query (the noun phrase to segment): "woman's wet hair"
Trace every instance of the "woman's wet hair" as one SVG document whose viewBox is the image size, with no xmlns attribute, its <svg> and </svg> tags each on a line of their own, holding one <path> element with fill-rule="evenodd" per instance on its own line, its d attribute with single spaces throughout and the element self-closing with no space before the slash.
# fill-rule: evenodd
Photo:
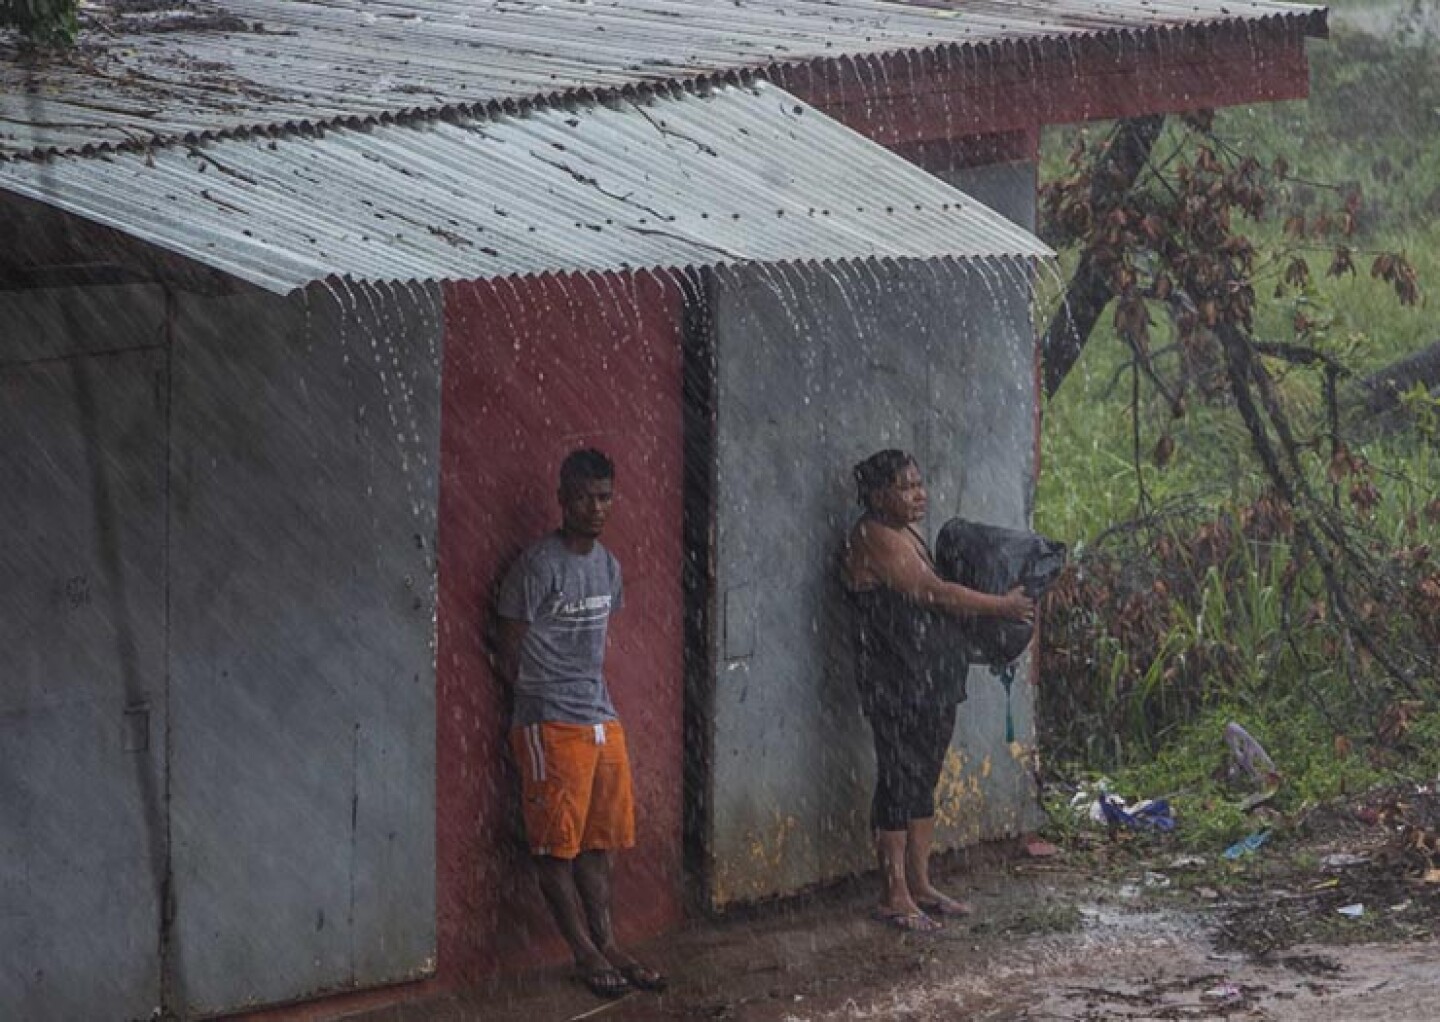
<svg viewBox="0 0 1440 1022">
<path fill-rule="evenodd" d="M 584 448 L 572 451 L 564 460 L 559 470 L 559 482 L 562 493 L 573 493 L 590 482 L 614 479 L 614 464 L 602 451 L 592 448 Z"/>
<path fill-rule="evenodd" d="M 857 489 L 857 499 L 860 506 L 871 509 L 874 496 L 894 483 L 906 468 L 916 464 L 915 459 L 907 452 L 897 449 L 886 449 L 873 454 L 856 465 L 852 471 Z"/>
</svg>

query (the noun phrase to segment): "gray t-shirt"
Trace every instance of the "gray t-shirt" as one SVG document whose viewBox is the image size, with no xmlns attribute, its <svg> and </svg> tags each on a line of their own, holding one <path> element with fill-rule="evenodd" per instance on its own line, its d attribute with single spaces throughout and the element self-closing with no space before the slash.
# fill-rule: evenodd
<svg viewBox="0 0 1440 1022">
<path fill-rule="evenodd" d="M 515 727 L 546 721 L 590 725 L 617 718 L 602 672 L 609 616 L 622 605 L 621 571 L 617 559 L 597 541 L 588 554 L 576 554 L 566 547 L 559 533 L 553 533 L 527 549 L 505 577 L 496 607 L 501 617 L 530 624 L 520 650 L 513 719 Z"/>
</svg>

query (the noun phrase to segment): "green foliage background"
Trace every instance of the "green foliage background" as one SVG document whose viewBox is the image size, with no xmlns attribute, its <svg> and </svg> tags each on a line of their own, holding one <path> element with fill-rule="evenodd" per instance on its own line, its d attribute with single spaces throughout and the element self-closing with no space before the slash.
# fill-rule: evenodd
<svg viewBox="0 0 1440 1022">
<path fill-rule="evenodd" d="M 1114 620 L 1045 621 L 1047 645 L 1089 628 L 1094 636 L 1082 692 L 1041 689 L 1041 723 L 1062 721 L 1063 734 L 1049 736 L 1061 774 L 1109 773 L 1119 791 L 1176 799 L 1192 842 L 1232 838 L 1252 827 L 1218 778 L 1225 721 L 1237 719 L 1265 743 L 1287 780 L 1275 803 L 1284 810 L 1398 777 L 1434 780 L 1440 767 L 1440 716 L 1432 706 L 1420 710 L 1401 737 L 1381 747 L 1334 649 L 1320 646 L 1319 631 L 1287 636 L 1277 594 L 1290 551 L 1283 543 L 1266 547 L 1266 563 L 1256 564 L 1253 544 L 1239 544 L 1222 563 L 1196 563 L 1194 577 L 1150 595 L 1165 623 L 1157 649 L 1137 650 Z M 1288 216 L 1313 217 L 1352 187 L 1363 193 L 1354 239 L 1356 274 L 1326 276 L 1333 243 L 1315 241 L 1310 284 L 1273 298 L 1286 264 L 1279 257 L 1257 268 L 1258 340 L 1289 340 L 1297 313 L 1318 324 L 1309 341 L 1365 374 L 1440 340 L 1431 295 L 1440 284 L 1440 22 L 1428 3 L 1344 0 L 1331 5 L 1332 39 L 1309 43 L 1313 85 L 1309 101 L 1224 110 L 1217 115 L 1216 133 L 1266 166 L 1282 157 L 1291 168 L 1268 222 L 1244 229 L 1263 251 L 1294 246 L 1281 227 Z M 1075 546 L 1083 564 L 1097 542 L 1112 549 L 1105 584 L 1149 586 L 1157 566 L 1142 563 L 1156 538 L 1183 545 L 1207 522 L 1235 520 L 1265 486 L 1238 418 L 1228 407 L 1196 407 L 1174 419 L 1158 398 L 1141 408 L 1141 458 L 1134 453 L 1127 353 L 1106 316 L 1045 415 L 1035 527 Z M 1440 527 L 1423 513 L 1440 494 L 1440 460 L 1434 404 L 1417 397 L 1413 427 L 1389 434 L 1362 431 L 1357 448 L 1377 469 L 1374 533 L 1392 544 L 1440 546 Z M 1424 299 L 1414 307 L 1400 306 L 1390 286 L 1368 276 L 1372 252 L 1401 250 L 1417 269 Z M 1052 131 L 1044 140 L 1041 179 L 1061 174 L 1077 130 L 1103 139 L 1108 124 Z M 1297 417 L 1320 414 L 1320 397 L 1312 376 L 1282 375 L 1282 396 Z M 1138 515 L 1139 480 L 1167 523 L 1116 544 L 1114 528 Z M 1176 451 L 1162 469 L 1150 456 L 1163 435 Z M 1168 327 L 1157 315 L 1154 348 L 1165 347 Z M 1173 147 L 1178 127 L 1154 151 Z M 1071 264 L 1062 260 L 1056 294 Z"/>
<path fill-rule="evenodd" d="M 1260 243 L 1279 247 L 1284 216 L 1291 211 L 1314 212 L 1326 199 L 1327 187 L 1308 187 L 1303 180 L 1341 187 L 1359 185 L 1364 196 L 1356 248 L 1403 250 L 1415 264 L 1423 287 L 1440 288 L 1440 40 L 1414 29 L 1381 39 L 1348 28 L 1334 14 L 1331 41 L 1311 41 L 1312 89 L 1310 100 L 1222 110 L 1217 117 L 1217 132 L 1265 164 L 1283 156 L 1300 182 L 1286 186 L 1271 221 L 1250 231 Z M 1128 388 L 1122 375 L 1127 356 L 1106 319 L 1046 414 L 1042 444 L 1043 466 L 1034 521 L 1041 531 L 1083 543 L 1135 514 L 1138 492 L 1131 449 Z M 1367 276 L 1368 259 L 1356 258 L 1360 273 L 1333 279 L 1322 276 L 1329 246 L 1316 243 L 1314 285 L 1304 293 L 1275 301 L 1268 298 L 1284 267 L 1277 263 L 1262 267 L 1256 291 L 1263 297 L 1257 336 L 1278 340 L 1289 334 L 1288 322 L 1299 307 L 1325 322 L 1328 341 L 1363 374 L 1440 339 L 1432 298 L 1408 309 L 1397 304 L 1389 287 Z M 1233 416 L 1194 416 L 1171 423 L 1158 414 L 1143 418 L 1147 454 L 1163 427 L 1174 432 L 1176 459 L 1163 471 L 1146 462 L 1142 467 L 1146 488 L 1162 502 L 1170 497 L 1200 498 L 1212 505 L 1252 497 L 1263 480 L 1249 469 L 1244 438 Z M 1046 135 L 1041 178 L 1058 175 L 1076 130 L 1101 138 L 1109 125 L 1056 130 Z M 1351 0 L 1331 6 L 1344 10 L 1376 6 Z M 1411 454 L 1409 439 L 1401 437 L 1397 457 Z"/>
<path fill-rule="evenodd" d="M 79 31 L 78 18 L 78 0 L 0 0 L 0 28 L 9 27 L 17 30 L 31 43 L 44 47 L 58 47 L 72 45 Z"/>
</svg>

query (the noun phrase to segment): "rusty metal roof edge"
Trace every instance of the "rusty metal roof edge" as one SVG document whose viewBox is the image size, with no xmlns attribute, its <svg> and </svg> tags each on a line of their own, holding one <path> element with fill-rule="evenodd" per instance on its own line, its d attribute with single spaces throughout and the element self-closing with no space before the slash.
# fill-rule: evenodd
<svg viewBox="0 0 1440 1022">
<path fill-rule="evenodd" d="M 755 80 L 769 80 L 808 67 L 858 61 L 874 62 L 902 57 L 1002 50 L 1020 43 L 1059 43 L 1063 37 L 1054 34 L 970 41 L 951 40 L 929 46 L 906 47 L 871 52 L 770 61 L 761 65 L 652 80 L 639 80 L 616 86 L 563 88 L 526 97 L 450 103 L 436 106 L 406 108 L 374 114 L 343 114 L 311 120 L 243 125 L 231 128 L 88 145 L 75 149 L 49 147 L 0 155 L 0 162 L 41 162 L 57 158 L 90 157 L 233 139 L 306 135 L 334 127 L 358 129 L 379 124 L 398 124 L 456 117 L 482 119 L 522 113 L 533 107 L 556 108 L 571 103 L 605 103 L 607 99 L 684 92 L 699 93 L 723 84 L 743 85 Z M 1295 11 L 1248 17 L 1233 16 L 1186 24 L 1144 26 L 1139 28 L 1113 28 L 1065 33 L 1065 41 L 1203 33 L 1220 28 L 1280 22 L 1298 22 L 1307 38 L 1328 38 L 1328 8 L 1297 4 Z"/>
<path fill-rule="evenodd" d="M 926 46 L 904 47 L 860 53 L 844 53 L 831 56 L 810 56 L 791 60 L 773 61 L 751 71 L 752 76 L 784 84 L 783 75 L 816 66 L 848 62 L 892 60 L 899 57 L 918 58 L 969 52 L 1000 51 L 1020 45 L 1068 47 L 1077 42 L 1096 42 L 1111 39 L 1134 39 L 1163 37 L 1175 35 L 1205 35 L 1220 29 L 1236 29 L 1259 24 L 1286 22 L 1297 22 L 1306 38 L 1328 39 L 1328 7 L 1295 3 L 1296 11 L 1249 17 L 1233 16 L 1189 23 L 1070 31 L 1064 34 L 1041 34 L 977 40 L 950 40 Z"/>
<path fill-rule="evenodd" d="M 727 259 L 679 264 L 623 265 L 602 269 L 591 268 L 551 269 L 491 276 L 400 278 L 358 277 L 348 273 L 332 273 L 279 290 L 236 275 L 228 270 L 221 273 L 286 298 L 313 289 L 330 290 L 335 283 L 395 287 L 413 286 L 432 287 L 450 284 L 491 283 L 521 283 L 544 280 L 564 280 L 594 277 L 649 275 L 664 278 L 710 270 L 724 270 L 742 267 L 761 267 L 823 269 L 832 266 L 848 267 L 869 264 L 892 264 L 903 268 L 913 264 L 952 264 L 967 267 L 978 264 L 1016 264 L 1024 268 L 1052 263 L 1058 255 L 1047 247 L 1044 255 L 1023 252 L 970 255 L 909 256 L 877 255 L 807 259 Z"/>
</svg>

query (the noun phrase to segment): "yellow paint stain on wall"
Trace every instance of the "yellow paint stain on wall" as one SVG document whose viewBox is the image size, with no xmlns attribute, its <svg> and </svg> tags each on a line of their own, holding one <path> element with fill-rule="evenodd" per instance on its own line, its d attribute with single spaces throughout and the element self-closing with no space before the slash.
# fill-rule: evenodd
<svg viewBox="0 0 1440 1022">
<path fill-rule="evenodd" d="M 748 830 L 742 842 L 748 861 L 743 863 L 720 863 L 714 885 L 713 900 L 717 905 L 727 904 L 733 901 L 764 896 L 775 893 L 774 884 L 776 876 L 783 871 L 787 856 L 791 854 L 791 839 L 800 829 L 800 820 L 777 809 L 772 811 L 772 820 L 764 831 Z"/>
<path fill-rule="evenodd" d="M 752 861 L 756 866 L 767 867 L 778 867 L 783 863 L 787 844 L 790 837 L 799 826 L 799 821 L 794 817 L 783 814 L 778 810 L 774 810 L 772 818 L 772 829 L 766 833 L 751 832 L 747 836 L 748 851 Z"/>
<path fill-rule="evenodd" d="M 1033 768 L 1038 767 L 1038 757 L 1039 751 L 1037 746 L 1016 741 L 1012 741 L 1008 746 L 1008 750 L 1013 760 L 1024 766 Z"/>
<path fill-rule="evenodd" d="M 964 828 L 973 829 L 978 827 L 978 808 L 984 801 L 980 777 L 972 772 L 967 772 L 967 758 L 963 752 L 952 748 L 947 753 L 936 789 L 936 823 L 941 828 Z"/>
</svg>

